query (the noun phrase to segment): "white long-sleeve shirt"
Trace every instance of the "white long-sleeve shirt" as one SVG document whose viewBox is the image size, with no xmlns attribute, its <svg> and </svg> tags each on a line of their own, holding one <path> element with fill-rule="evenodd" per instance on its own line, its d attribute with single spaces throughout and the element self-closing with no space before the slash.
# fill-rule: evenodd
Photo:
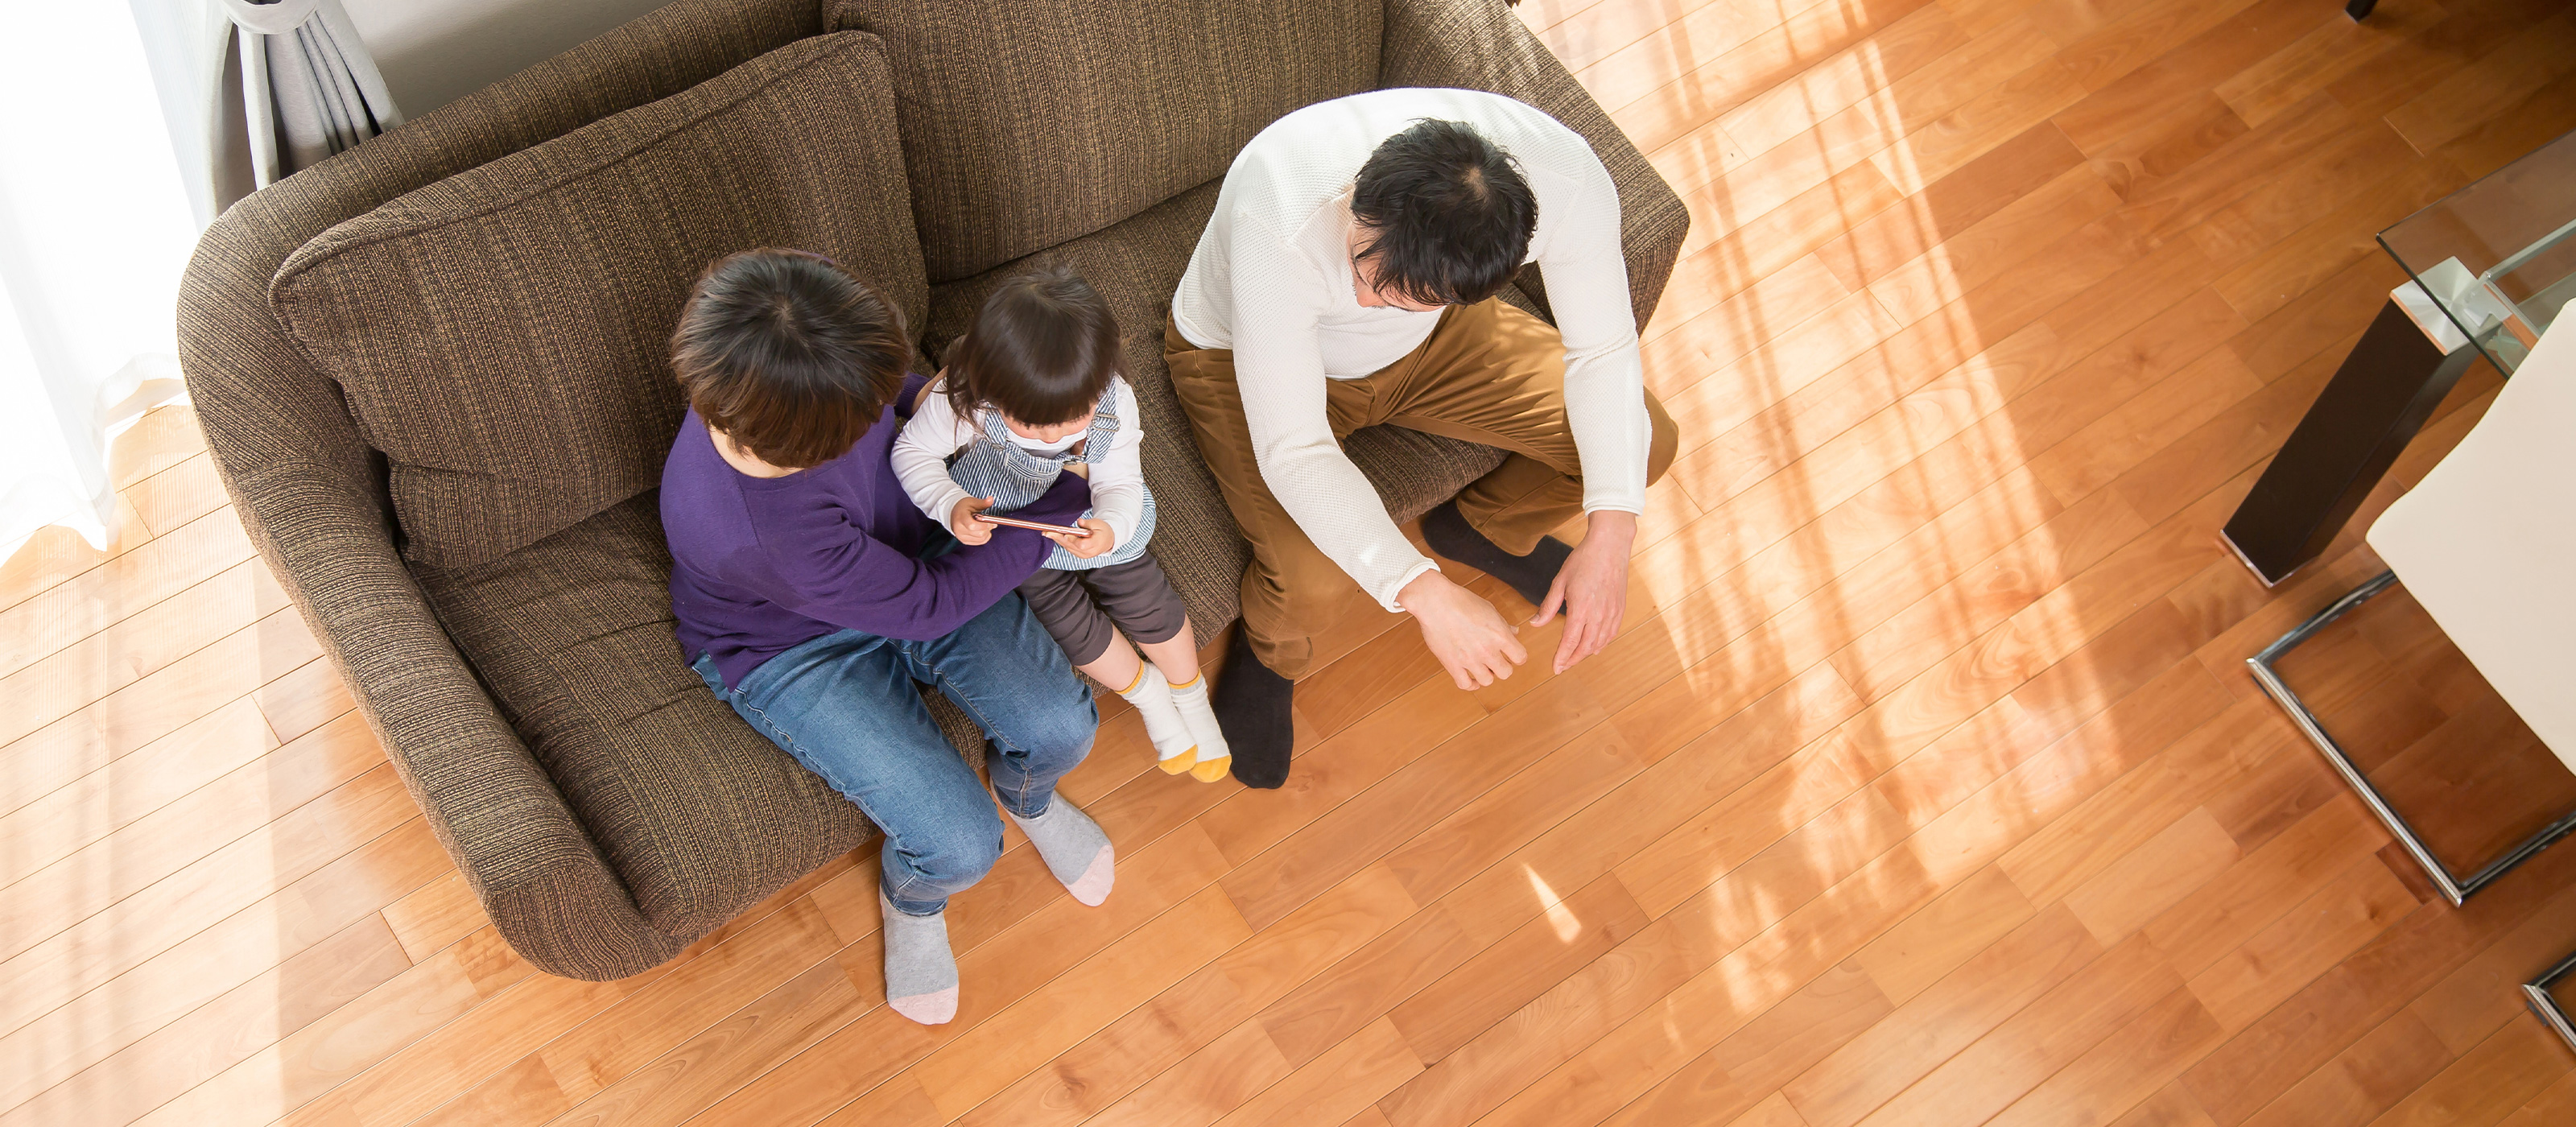
<svg viewBox="0 0 2576 1127">
<path fill-rule="evenodd" d="M 1537 199 L 1537 221 L 1527 258 L 1539 264 L 1566 352 L 1565 389 L 1569 425 L 1583 466 L 1586 510 L 1643 511 L 1650 428 L 1621 240 L 1619 200 L 1612 178 L 1583 137 L 1536 108 L 1502 95 L 1458 89 L 1390 89 L 1310 105 L 1276 120 L 1248 143 L 1229 170 L 1215 209 L 1175 295 L 1172 314 L 1180 334 L 1197 347 L 1230 349 L 1258 465 L 1272 492 L 1317 546 L 1390 611 L 1402 586 L 1435 564 L 1412 547 L 1329 431 L 1324 380 L 1363 378 L 1399 360 L 1429 337 L 1440 313 L 1362 307 L 1357 303 L 1348 243 L 1351 193 L 1358 170 L 1383 140 L 1425 118 L 1464 122 L 1513 157 Z"/>
<path fill-rule="evenodd" d="M 946 527 L 957 503 L 975 496 L 956 483 L 946 465 L 946 458 L 982 434 L 980 419 L 959 417 L 952 409 L 942 381 L 926 387 L 905 427 L 898 434 L 889 459 L 907 495 L 934 521 Z M 1134 394 L 1122 377 L 1112 380 L 1113 405 L 1120 423 L 1106 452 L 1085 451 L 1094 517 L 1108 524 L 1114 536 L 1113 549 L 1131 544 L 1143 511 L 1145 486 L 1141 466 L 1142 425 Z M 1056 456 L 1086 437 L 1079 431 L 1051 444 L 1011 432 L 1013 443 L 1036 454 Z"/>
</svg>

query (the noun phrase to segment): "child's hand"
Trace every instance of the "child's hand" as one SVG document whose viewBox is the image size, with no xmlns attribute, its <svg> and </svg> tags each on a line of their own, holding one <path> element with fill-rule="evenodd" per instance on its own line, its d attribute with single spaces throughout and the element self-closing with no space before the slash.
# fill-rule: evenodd
<svg viewBox="0 0 2576 1127">
<path fill-rule="evenodd" d="M 994 526 L 976 519 L 976 515 L 995 504 L 994 498 L 969 498 L 958 501 L 952 511 L 949 523 L 951 533 L 961 544 L 971 546 L 984 544 L 990 540 Z"/>
<path fill-rule="evenodd" d="M 1089 559 L 1108 553 L 1114 546 L 1115 534 L 1104 521 L 1094 518 L 1078 520 L 1077 525 L 1089 530 L 1089 535 L 1080 537 L 1051 532 L 1041 533 L 1078 558 Z"/>
</svg>

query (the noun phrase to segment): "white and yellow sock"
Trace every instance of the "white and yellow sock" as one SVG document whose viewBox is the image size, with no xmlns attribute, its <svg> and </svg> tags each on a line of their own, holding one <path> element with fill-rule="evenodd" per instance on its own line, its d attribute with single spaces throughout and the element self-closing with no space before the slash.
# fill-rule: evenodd
<svg viewBox="0 0 2576 1127">
<path fill-rule="evenodd" d="M 1158 755 L 1158 764 L 1165 773 L 1178 774 L 1191 769 L 1196 762 L 1196 742 L 1192 737 L 1192 730 L 1175 704 L 1173 691 L 1161 671 L 1150 663 L 1142 663 L 1135 679 L 1127 688 L 1119 690 L 1119 695 L 1136 707 L 1144 723 L 1147 734 Z"/>
<path fill-rule="evenodd" d="M 1197 745 L 1196 765 L 1191 769 L 1192 776 L 1202 782 L 1214 782 L 1224 777 L 1230 769 L 1230 747 L 1211 708 L 1206 677 L 1203 672 L 1189 683 L 1169 686 L 1168 694 Z"/>
</svg>

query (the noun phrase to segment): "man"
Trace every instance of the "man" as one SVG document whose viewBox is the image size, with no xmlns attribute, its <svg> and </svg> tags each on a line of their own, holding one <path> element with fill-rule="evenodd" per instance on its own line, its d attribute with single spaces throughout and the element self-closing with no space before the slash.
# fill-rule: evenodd
<svg viewBox="0 0 2576 1127">
<path fill-rule="evenodd" d="M 1507 449 L 1504 464 L 1422 519 L 1422 531 L 1437 554 L 1500 577 L 1538 608 L 1530 625 L 1568 619 L 1552 666 L 1560 672 L 1607 645 L 1624 611 L 1628 560 L 1646 488 L 1671 462 L 1678 433 L 1644 388 L 1612 179 L 1582 137 L 1535 108 L 1498 94 L 1398 88 L 1308 106 L 1269 125 L 1237 157 L 1174 300 L 1165 353 L 1177 395 L 1255 558 L 1242 581 L 1243 617 L 1214 703 L 1245 785 L 1276 788 L 1288 775 L 1292 683 L 1312 671 L 1313 639 L 1351 583 L 1418 622 L 1428 646 L 1462 690 L 1491 684 L 1527 658 L 1511 624 L 1412 547 L 1338 443 L 1350 431 L 1381 422 Z M 1541 265 L 1556 328 L 1496 298 L 1526 261 Z M 1587 518 L 1582 543 L 1571 549 L 1546 534 L 1581 513 Z"/>
<path fill-rule="evenodd" d="M 670 583 L 681 650 L 711 690 L 761 733 L 860 807 L 885 833 L 879 896 L 889 1008 L 927 1025 L 953 1018 L 959 987 L 943 914 L 949 896 L 980 881 L 999 857 L 1003 834 L 995 800 L 1025 832 L 1050 870 L 1083 904 L 1100 904 L 1114 881 L 1114 850 L 1099 827 L 1054 788 L 1087 755 L 1098 720 L 1087 691 L 1014 588 L 1036 571 L 1054 545 L 1035 532 L 1000 528 L 983 545 L 959 548 L 908 498 L 889 463 L 911 351 L 899 314 L 873 289 L 814 254 L 762 249 L 716 262 L 698 284 L 673 339 L 673 362 L 689 407 L 666 461 L 659 507 L 674 560 Z M 977 720 L 986 734 L 991 794 L 936 727 L 914 685 L 933 682 Z M 1023 511 L 1034 520 L 1063 524 L 1084 511 L 1089 491 L 1068 474 Z"/>
</svg>

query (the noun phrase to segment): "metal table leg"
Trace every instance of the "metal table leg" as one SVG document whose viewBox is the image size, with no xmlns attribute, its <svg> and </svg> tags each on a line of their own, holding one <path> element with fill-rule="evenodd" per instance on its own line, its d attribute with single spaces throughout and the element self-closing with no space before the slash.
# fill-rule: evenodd
<svg viewBox="0 0 2576 1127">
<path fill-rule="evenodd" d="M 2527 1006 L 2572 1049 L 2576 1051 L 2576 1025 L 2572 1025 L 2569 1016 L 2551 993 L 2552 985 L 2572 972 L 2576 972 L 2576 953 L 2572 953 L 2537 978 L 2522 986 Z"/>
<path fill-rule="evenodd" d="M 2419 865 L 2448 902 L 2454 906 L 2576 829 L 2576 811 L 2563 816 L 2464 878 L 2453 874 L 2324 729 L 2318 718 L 2278 675 L 2275 665 L 2284 655 L 2332 622 L 2398 583 L 2394 572 L 2383 572 L 2287 633 L 2247 661 L 2249 671 L 2262 690 L 2287 712 L 2290 718 Z M 2563 1018 L 2556 1023 L 2564 1036 L 2567 1031 Z M 2555 973 L 2564 973 L 2569 965 L 2564 963 Z"/>
<path fill-rule="evenodd" d="M 2268 588 L 2320 554 L 2340 531 L 2480 352 L 2467 343 L 2447 355 L 2429 340 L 2400 304 L 2390 299 L 2293 430 L 2222 530 L 2221 536 Z"/>
</svg>

